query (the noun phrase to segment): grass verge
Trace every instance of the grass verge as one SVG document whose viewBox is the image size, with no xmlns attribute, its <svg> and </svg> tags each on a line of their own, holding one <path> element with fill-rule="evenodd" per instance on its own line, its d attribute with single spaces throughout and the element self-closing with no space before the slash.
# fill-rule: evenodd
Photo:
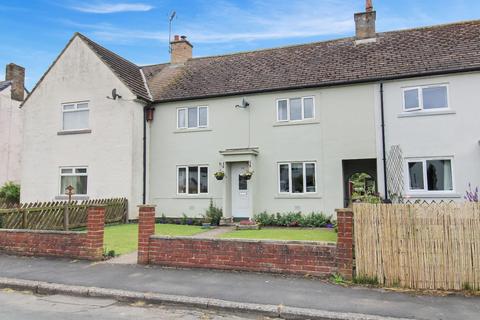
<svg viewBox="0 0 480 320">
<path fill-rule="evenodd" d="M 219 235 L 220 238 L 239 239 L 275 240 L 287 240 L 310 241 L 337 242 L 337 234 L 331 229 L 317 228 L 313 229 L 307 228 L 265 228 L 258 230 L 237 230 Z"/>
</svg>

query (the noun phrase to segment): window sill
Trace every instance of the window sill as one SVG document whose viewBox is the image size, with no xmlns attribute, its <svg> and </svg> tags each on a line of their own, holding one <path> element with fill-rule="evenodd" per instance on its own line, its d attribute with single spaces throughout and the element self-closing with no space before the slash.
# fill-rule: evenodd
<svg viewBox="0 0 480 320">
<path fill-rule="evenodd" d="M 320 122 L 319 121 L 311 120 L 303 120 L 301 121 L 297 121 L 279 122 L 273 124 L 273 127 L 294 126 L 301 125 L 313 125 L 320 124 Z"/>
<path fill-rule="evenodd" d="M 407 200 L 411 198 L 448 198 L 452 199 L 457 198 L 462 198 L 462 195 L 452 192 L 448 192 L 430 193 L 423 192 L 421 193 L 410 193 L 405 196 L 404 199 Z"/>
<path fill-rule="evenodd" d="M 89 196 L 87 195 L 72 195 L 72 200 L 81 200 L 79 201 L 85 200 L 89 200 Z M 69 199 L 68 195 L 61 195 L 59 196 L 55 196 L 55 200 L 64 201 L 68 200 Z"/>
<path fill-rule="evenodd" d="M 212 197 L 207 194 L 196 195 L 194 194 L 192 195 L 178 195 L 171 198 L 174 199 L 211 199 Z"/>
<path fill-rule="evenodd" d="M 426 116 L 445 115 L 451 115 L 456 114 L 456 111 L 450 110 L 439 110 L 437 111 L 421 111 L 403 112 L 399 114 L 398 113 L 398 118 L 418 117 Z"/>
<path fill-rule="evenodd" d="M 61 131 L 57 132 L 57 135 L 67 135 L 84 134 L 88 134 L 92 132 L 92 130 L 90 129 L 82 129 L 80 130 L 69 130 Z"/>
<path fill-rule="evenodd" d="M 316 194 L 309 195 L 301 194 L 300 195 L 294 194 L 287 194 L 283 195 L 279 194 L 275 196 L 274 199 L 322 199 L 322 197 L 320 195 Z"/>
<path fill-rule="evenodd" d="M 177 134 L 186 133 L 203 132 L 209 132 L 213 130 L 209 128 L 199 128 L 197 129 L 178 129 L 173 132 L 173 133 Z"/>
</svg>

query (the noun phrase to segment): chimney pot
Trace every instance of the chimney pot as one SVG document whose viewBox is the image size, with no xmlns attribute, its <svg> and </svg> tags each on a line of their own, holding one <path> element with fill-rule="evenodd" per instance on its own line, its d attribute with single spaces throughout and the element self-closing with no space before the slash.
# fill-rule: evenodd
<svg viewBox="0 0 480 320">
<path fill-rule="evenodd" d="M 22 101 L 24 100 L 25 86 L 25 70 L 24 68 L 13 63 L 11 63 L 6 66 L 6 72 L 5 81 L 12 81 L 11 90 L 11 97 L 13 100 Z"/>
<path fill-rule="evenodd" d="M 366 12 L 371 12 L 373 11 L 373 7 L 372 0 L 366 0 Z"/>
<path fill-rule="evenodd" d="M 192 44 L 188 41 L 186 36 L 175 35 L 174 40 L 170 43 L 171 47 L 171 64 L 183 64 L 188 60 L 192 58 L 192 48 L 193 48 Z"/>
</svg>

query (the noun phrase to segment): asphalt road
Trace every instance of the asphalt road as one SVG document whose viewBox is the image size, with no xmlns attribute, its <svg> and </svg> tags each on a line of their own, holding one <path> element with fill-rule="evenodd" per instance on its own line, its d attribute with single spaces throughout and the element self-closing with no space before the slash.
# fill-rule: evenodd
<svg viewBox="0 0 480 320">
<path fill-rule="evenodd" d="M 129 305 L 116 302 L 115 300 L 64 296 L 60 295 L 46 296 L 40 296 L 27 292 L 21 292 L 9 290 L 0 290 L 0 318 L 7 320 L 46 320 L 57 319 L 80 320 L 86 319 L 119 320 L 124 319 L 147 320 L 153 319 L 158 320 L 174 320 L 178 319 L 193 320 L 199 319 L 204 320 L 250 320 L 255 318 L 247 315 L 243 316 L 217 312 L 193 309 L 184 309 L 175 307 L 165 306 Z"/>
</svg>

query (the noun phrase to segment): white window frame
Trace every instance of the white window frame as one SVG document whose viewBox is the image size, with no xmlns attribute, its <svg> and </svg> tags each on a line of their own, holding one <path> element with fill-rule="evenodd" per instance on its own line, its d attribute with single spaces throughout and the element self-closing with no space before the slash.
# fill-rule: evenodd
<svg viewBox="0 0 480 320">
<path fill-rule="evenodd" d="M 312 161 L 293 161 L 289 162 L 279 162 L 277 165 L 277 177 L 278 193 L 282 195 L 310 195 L 317 194 L 318 192 L 317 166 L 316 162 Z M 291 166 L 296 163 L 301 163 L 303 167 L 302 169 L 303 179 L 303 193 L 294 193 L 292 190 L 292 173 Z M 307 192 L 306 183 L 306 164 L 313 164 L 315 172 L 315 192 Z M 289 179 L 289 192 L 281 191 L 281 187 L 280 180 L 281 179 L 280 168 L 283 165 L 288 165 Z"/>
<path fill-rule="evenodd" d="M 315 96 L 304 96 L 304 97 L 282 98 L 276 99 L 276 104 L 277 122 L 296 122 L 303 121 L 314 120 L 316 116 L 316 109 Z M 301 99 L 301 112 L 302 114 L 301 119 L 295 120 L 290 120 L 290 100 L 292 100 L 293 99 Z M 305 110 L 305 99 L 312 99 L 313 105 L 313 116 L 310 118 L 305 118 L 305 114 L 304 116 Z M 279 103 L 281 101 L 287 101 L 287 119 L 285 120 L 280 120 Z"/>
<path fill-rule="evenodd" d="M 176 192 L 178 196 L 191 196 L 208 195 L 210 190 L 210 179 L 209 175 L 210 173 L 209 166 L 207 165 L 198 165 L 194 164 L 196 165 L 181 165 L 177 166 L 176 171 Z M 196 167 L 198 168 L 198 172 L 197 176 L 198 186 L 197 193 L 189 193 L 189 167 Z M 186 174 L 186 192 L 184 193 L 180 193 L 179 190 L 179 170 L 184 167 Z M 207 192 L 201 192 L 200 181 L 200 168 L 207 168 Z"/>
<path fill-rule="evenodd" d="M 205 105 L 202 105 L 198 106 L 194 106 L 177 108 L 176 124 L 176 128 L 179 130 L 186 130 L 199 129 L 208 128 L 209 126 L 209 107 Z M 191 108 L 196 108 L 197 110 L 197 125 L 194 127 L 188 127 L 188 109 Z M 206 125 L 204 125 L 200 126 L 200 108 L 205 108 L 207 111 L 207 121 Z M 180 110 L 184 110 L 185 112 L 185 126 L 181 127 L 179 125 L 179 114 Z"/>
<path fill-rule="evenodd" d="M 77 190 L 74 190 L 74 196 L 78 195 L 83 196 L 88 195 L 88 173 L 89 171 L 87 166 L 63 166 L 59 168 L 59 189 L 62 189 L 62 177 L 67 176 L 69 177 L 74 176 L 86 176 L 87 178 L 87 192 L 84 194 L 80 194 L 75 191 Z M 63 168 L 64 169 L 72 169 L 72 173 L 67 173 L 69 174 L 62 173 Z M 77 168 L 78 169 L 85 169 L 87 173 L 76 173 Z M 62 196 L 67 195 L 65 190 L 60 190 L 60 195 Z"/>
<path fill-rule="evenodd" d="M 406 87 L 402 88 L 403 113 L 404 112 L 430 112 L 450 110 L 450 100 L 449 85 L 445 83 L 441 83 L 437 84 L 418 86 Z M 430 88 L 434 88 L 436 87 L 445 87 L 447 96 L 447 107 L 441 108 L 428 109 L 424 109 L 423 90 Z M 414 90 L 418 90 L 419 107 L 407 109 L 406 106 L 405 92 L 410 90 Z"/>
<path fill-rule="evenodd" d="M 455 187 L 454 157 L 450 156 L 442 156 L 440 157 L 433 157 L 411 158 L 405 158 L 405 176 L 407 177 L 406 182 L 406 190 L 408 190 L 408 193 L 412 195 L 425 194 L 436 194 L 440 195 L 445 194 L 456 194 Z M 451 165 L 452 183 L 452 190 L 428 190 L 428 184 L 427 161 L 432 161 L 433 160 L 449 160 Z M 410 185 L 410 180 L 409 163 L 413 163 L 416 162 L 422 162 L 424 189 L 411 189 Z"/>
<path fill-rule="evenodd" d="M 86 130 L 90 129 L 90 102 L 88 101 L 80 101 L 78 102 L 63 103 L 61 104 L 62 108 L 62 127 L 61 131 L 65 131 L 66 132 L 71 131 Z M 66 113 L 80 112 L 83 111 L 88 111 L 88 125 L 86 128 L 66 129 L 65 130 L 64 115 Z M 79 103 L 80 104 L 87 104 L 87 108 L 79 109 L 78 108 Z M 66 105 L 67 106 L 73 105 L 75 109 L 71 110 L 65 110 Z"/>
</svg>

